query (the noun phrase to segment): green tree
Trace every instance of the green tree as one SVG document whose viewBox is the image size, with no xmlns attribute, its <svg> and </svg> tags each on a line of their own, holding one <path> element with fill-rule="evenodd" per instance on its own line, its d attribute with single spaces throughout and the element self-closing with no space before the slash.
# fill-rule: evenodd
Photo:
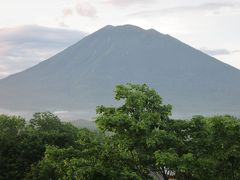
<svg viewBox="0 0 240 180">
<path fill-rule="evenodd" d="M 78 129 L 69 123 L 65 123 L 60 121 L 60 120 L 57 116 L 50 112 L 37 112 L 39 113 L 35 113 L 29 123 L 29 128 L 30 128 L 40 137 L 41 137 L 42 144 L 55 145 L 61 147 L 66 147 L 71 145 L 74 144 L 77 138 Z"/>
<path fill-rule="evenodd" d="M 19 137 L 23 130 L 24 131 L 25 124 L 25 120 L 23 118 L 15 116 L 0 115 L 0 179 L 17 179 L 22 176 L 21 175 L 22 170 L 24 167 L 22 169 L 21 162 L 21 158 L 19 158 L 19 150 L 20 148 Z"/>
<path fill-rule="evenodd" d="M 78 137 L 78 129 L 68 123 L 64 123 L 60 122 L 59 118 L 53 114 L 48 112 L 42 113 L 35 113 L 29 124 L 26 124 L 24 119 L 20 117 L 12 116 L 0 115 L 0 175 L 0 179 L 22 179 L 30 170 L 32 165 L 36 163 L 42 159 L 47 145 L 53 145 L 61 147 L 66 147 L 70 146 L 74 144 Z"/>
<path fill-rule="evenodd" d="M 170 121 L 169 116 L 171 113 L 171 105 L 162 105 L 162 100 L 155 90 L 151 89 L 146 84 L 140 85 L 128 84 L 126 85 L 120 85 L 116 86 L 115 94 L 115 99 L 120 101 L 124 104 L 119 107 L 109 107 L 101 106 L 97 107 L 97 112 L 98 116 L 96 122 L 98 127 L 104 132 L 110 133 L 111 138 L 117 145 L 119 147 L 130 156 L 132 161 L 134 162 L 135 170 L 142 179 L 149 179 L 151 174 L 155 176 L 161 175 L 167 180 L 171 172 L 166 169 L 164 164 L 157 162 L 154 155 L 156 151 L 166 151 L 171 152 L 171 147 L 176 140 L 175 136 L 167 132 L 167 127 Z"/>
<path fill-rule="evenodd" d="M 205 180 L 209 179 L 216 180 L 236 180 L 240 179 L 240 119 L 230 116 L 215 116 L 211 117 L 195 116 L 189 120 L 175 120 L 168 118 L 171 113 L 171 105 L 162 105 L 162 100 L 155 90 L 151 89 L 146 84 L 140 85 L 128 84 L 117 86 L 115 92 L 116 94 L 115 99 L 121 102 L 118 107 L 109 107 L 101 106 L 97 107 L 97 116 L 96 123 L 100 131 L 91 131 L 87 129 L 79 129 L 68 123 L 61 122 L 57 116 L 49 112 L 45 112 L 35 113 L 29 123 L 27 124 L 23 118 L 15 116 L 0 115 L 0 179 L 33 179 L 37 180 L 48 179 L 141 179 L 158 179 L 162 178 L 166 180 L 172 176 L 179 180 Z"/>
<path fill-rule="evenodd" d="M 212 150 L 207 153 L 212 152 L 211 156 L 215 159 L 216 165 L 216 174 L 219 178 L 217 179 L 221 179 L 225 180 L 229 179 L 234 180 L 240 179 L 240 120 L 234 117 L 230 116 L 226 115 L 228 116 L 216 116 L 208 118 L 207 119 L 209 127 L 211 138 L 211 149 Z"/>
<path fill-rule="evenodd" d="M 112 143 L 108 142 L 103 135 L 96 132 L 92 132 L 86 129 L 79 129 L 79 136 L 77 141 L 75 145 L 67 148 L 61 148 L 54 146 L 47 146 L 44 158 L 37 165 L 33 166 L 31 171 L 26 178 L 27 179 L 81 179 L 140 179 L 127 163 L 126 165 L 127 161 L 123 161 L 122 154 L 124 154 L 114 147 Z"/>
</svg>

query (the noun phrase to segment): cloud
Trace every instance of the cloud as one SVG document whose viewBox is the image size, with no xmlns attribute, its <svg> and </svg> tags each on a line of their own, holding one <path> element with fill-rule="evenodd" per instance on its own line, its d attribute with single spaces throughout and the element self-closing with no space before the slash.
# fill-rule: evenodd
<svg viewBox="0 0 240 180">
<path fill-rule="evenodd" d="M 87 34 L 82 32 L 56 28 L 51 28 L 33 25 L 27 25 L 29 26 L 24 26 L 12 28 L 8 28 L 0 29 L 0 78 L 4 77 L 10 74 L 18 72 L 34 65 L 41 61 L 46 59 L 67 47 L 83 38 Z"/>
<path fill-rule="evenodd" d="M 117 6 L 127 6 L 135 4 L 144 4 L 156 2 L 156 0 L 106 0 L 105 3 L 107 3 Z"/>
<path fill-rule="evenodd" d="M 221 55 L 227 55 L 231 53 L 229 50 L 225 49 L 212 49 L 200 48 L 200 50 L 207 54 L 212 56 Z"/>
<path fill-rule="evenodd" d="M 86 1 L 81 1 L 83 0 L 79 1 L 78 1 L 75 7 L 76 7 L 76 12 L 79 14 L 77 15 L 88 17 L 96 17 L 97 13 L 96 9 L 88 2 Z"/>
<path fill-rule="evenodd" d="M 236 53 L 240 53 L 240 49 L 238 50 L 234 50 L 231 52 Z"/>
<path fill-rule="evenodd" d="M 73 9 L 69 7 L 66 7 L 62 9 L 62 15 L 60 17 L 56 18 L 56 22 L 57 22 L 59 26 L 65 28 L 69 26 L 65 23 L 65 19 L 73 15 L 74 11 Z"/>
<path fill-rule="evenodd" d="M 78 16 L 92 18 L 97 17 L 97 11 L 94 6 L 91 5 L 88 1 L 82 0 L 76 0 L 75 4 L 71 6 L 64 7 L 62 10 L 62 13 L 60 17 L 56 18 L 57 23 L 58 21 L 59 26 L 64 27 L 64 28 L 68 27 L 68 23 L 65 22 L 67 22 L 66 19 L 70 17 L 78 15 Z"/>
<path fill-rule="evenodd" d="M 8 75 L 8 73 L 9 69 L 4 65 L 0 65 L 0 78 L 4 78 L 3 77 Z"/>
<path fill-rule="evenodd" d="M 136 12 L 136 13 L 129 14 L 129 16 L 146 16 L 161 15 L 165 15 L 183 13 L 187 13 L 206 12 L 211 12 L 215 14 L 220 14 L 222 10 L 223 11 L 226 10 L 239 9 L 240 7 L 240 3 L 233 2 L 231 3 L 205 3 L 200 5 L 192 6 L 180 6 L 176 7 L 168 8 L 153 10 Z"/>
<path fill-rule="evenodd" d="M 200 48 L 201 51 L 211 56 L 227 55 L 229 55 L 235 53 L 239 53 L 240 51 L 240 50 L 235 50 L 221 49 L 214 49 Z"/>
<path fill-rule="evenodd" d="M 73 12 L 71 8 L 67 8 L 67 7 L 62 10 L 63 17 L 65 17 L 69 16 L 73 14 Z"/>
</svg>

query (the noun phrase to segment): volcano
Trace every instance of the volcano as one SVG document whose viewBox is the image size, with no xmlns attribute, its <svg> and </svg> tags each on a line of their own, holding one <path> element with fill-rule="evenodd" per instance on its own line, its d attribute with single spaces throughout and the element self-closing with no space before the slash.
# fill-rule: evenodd
<svg viewBox="0 0 240 180">
<path fill-rule="evenodd" d="M 64 111 L 68 112 L 73 111 L 89 111 L 94 112 L 97 105 L 115 105 L 113 90 L 117 84 L 134 83 L 144 83 L 157 90 L 163 99 L 164 103 L 173 105 L 173 115 L 181 117 L 188 116 L 195 114 L 230 114 L 240 116 L 240 70 L 224 63 L 168 35 L 164 34 L 152 29 L 147 30 L 131 25 L 124 25 L 122 26 L 107 26 L 84 38 L 77 43 L 73 45 L 52 57 L 28 69 L 0 80 L 0 109 L 7 109 L 11 111 L 27 111 L 31 112 L 42 111 Z"/>
</svg>

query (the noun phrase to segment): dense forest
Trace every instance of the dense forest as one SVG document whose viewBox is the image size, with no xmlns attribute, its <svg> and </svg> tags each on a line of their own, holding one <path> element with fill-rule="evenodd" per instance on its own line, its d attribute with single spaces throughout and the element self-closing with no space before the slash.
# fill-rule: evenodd
<svg viewBox="0 0 240 180">
<path fill-rule="evenodd" d="M 164 105 L 161 98 L 155 90 L 150 88 L 144 84 L 138 85 L 130 84 L 116 86 L 115 93 L 115 99 L 119 101 L 121 105 L 117 107 L 98 106 L 96 110 L 97 116 L 95 121 L 97 128 L 96 130 L 91 130 L 84 128 L 78 128 L 69 123 L 63 122 L 55 115 L 49 112 L 43 112 L 35 113 L 32 118 L 28 121 L 21 117 L 17 116 L 0 115 L 0 179 L 14 180 L 15 179 L 34 179 L 38 180 L 57 179 L 71 180 L 86 179 L 162 179 L 167 180 L 171 178 L 182 180 L 240 180 L 240 119 L 228 115 L 208 117 L 200 116 L 193 116 L 192 119 L 186 120 L 171 119 L 171 105 Z"/>
</svg>

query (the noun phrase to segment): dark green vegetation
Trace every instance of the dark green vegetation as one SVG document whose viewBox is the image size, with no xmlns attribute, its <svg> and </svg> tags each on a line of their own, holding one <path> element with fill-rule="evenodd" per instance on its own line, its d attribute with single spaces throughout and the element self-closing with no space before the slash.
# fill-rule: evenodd
<svg viewBox="0 0 240 180">
<path fill-rule="evenodd" d="M 99 131 L 93 131 L 77 128 L 68 123 L 61 122 L 59 118 L 51 113 L 36 113 L 28 124 L 24 119 L 20 117 L 0 115 L 0 179 L 105 179 L 150 179 L 162 177 L 168 179 L 173 176 L 178 179 L 191 180 L 202 180 L 206 179 L 217 180 L 236 180 L 240 179 L 240 120 L 231 116 L 218 116 L 210 117 L 196 116 L 189 120 L 174 120 L 169 118 L 171 111 L 171 106 L 162 104 L 161 97 L 152 89 L 145 85 L 137 85 L 129 84 L 116 86 L 115 99 L 120 101 L 122 105 L 118 107 L 109 107 L 101 106 L 97 107 L 97 117 L 96 124 Z"/>
</svg>

